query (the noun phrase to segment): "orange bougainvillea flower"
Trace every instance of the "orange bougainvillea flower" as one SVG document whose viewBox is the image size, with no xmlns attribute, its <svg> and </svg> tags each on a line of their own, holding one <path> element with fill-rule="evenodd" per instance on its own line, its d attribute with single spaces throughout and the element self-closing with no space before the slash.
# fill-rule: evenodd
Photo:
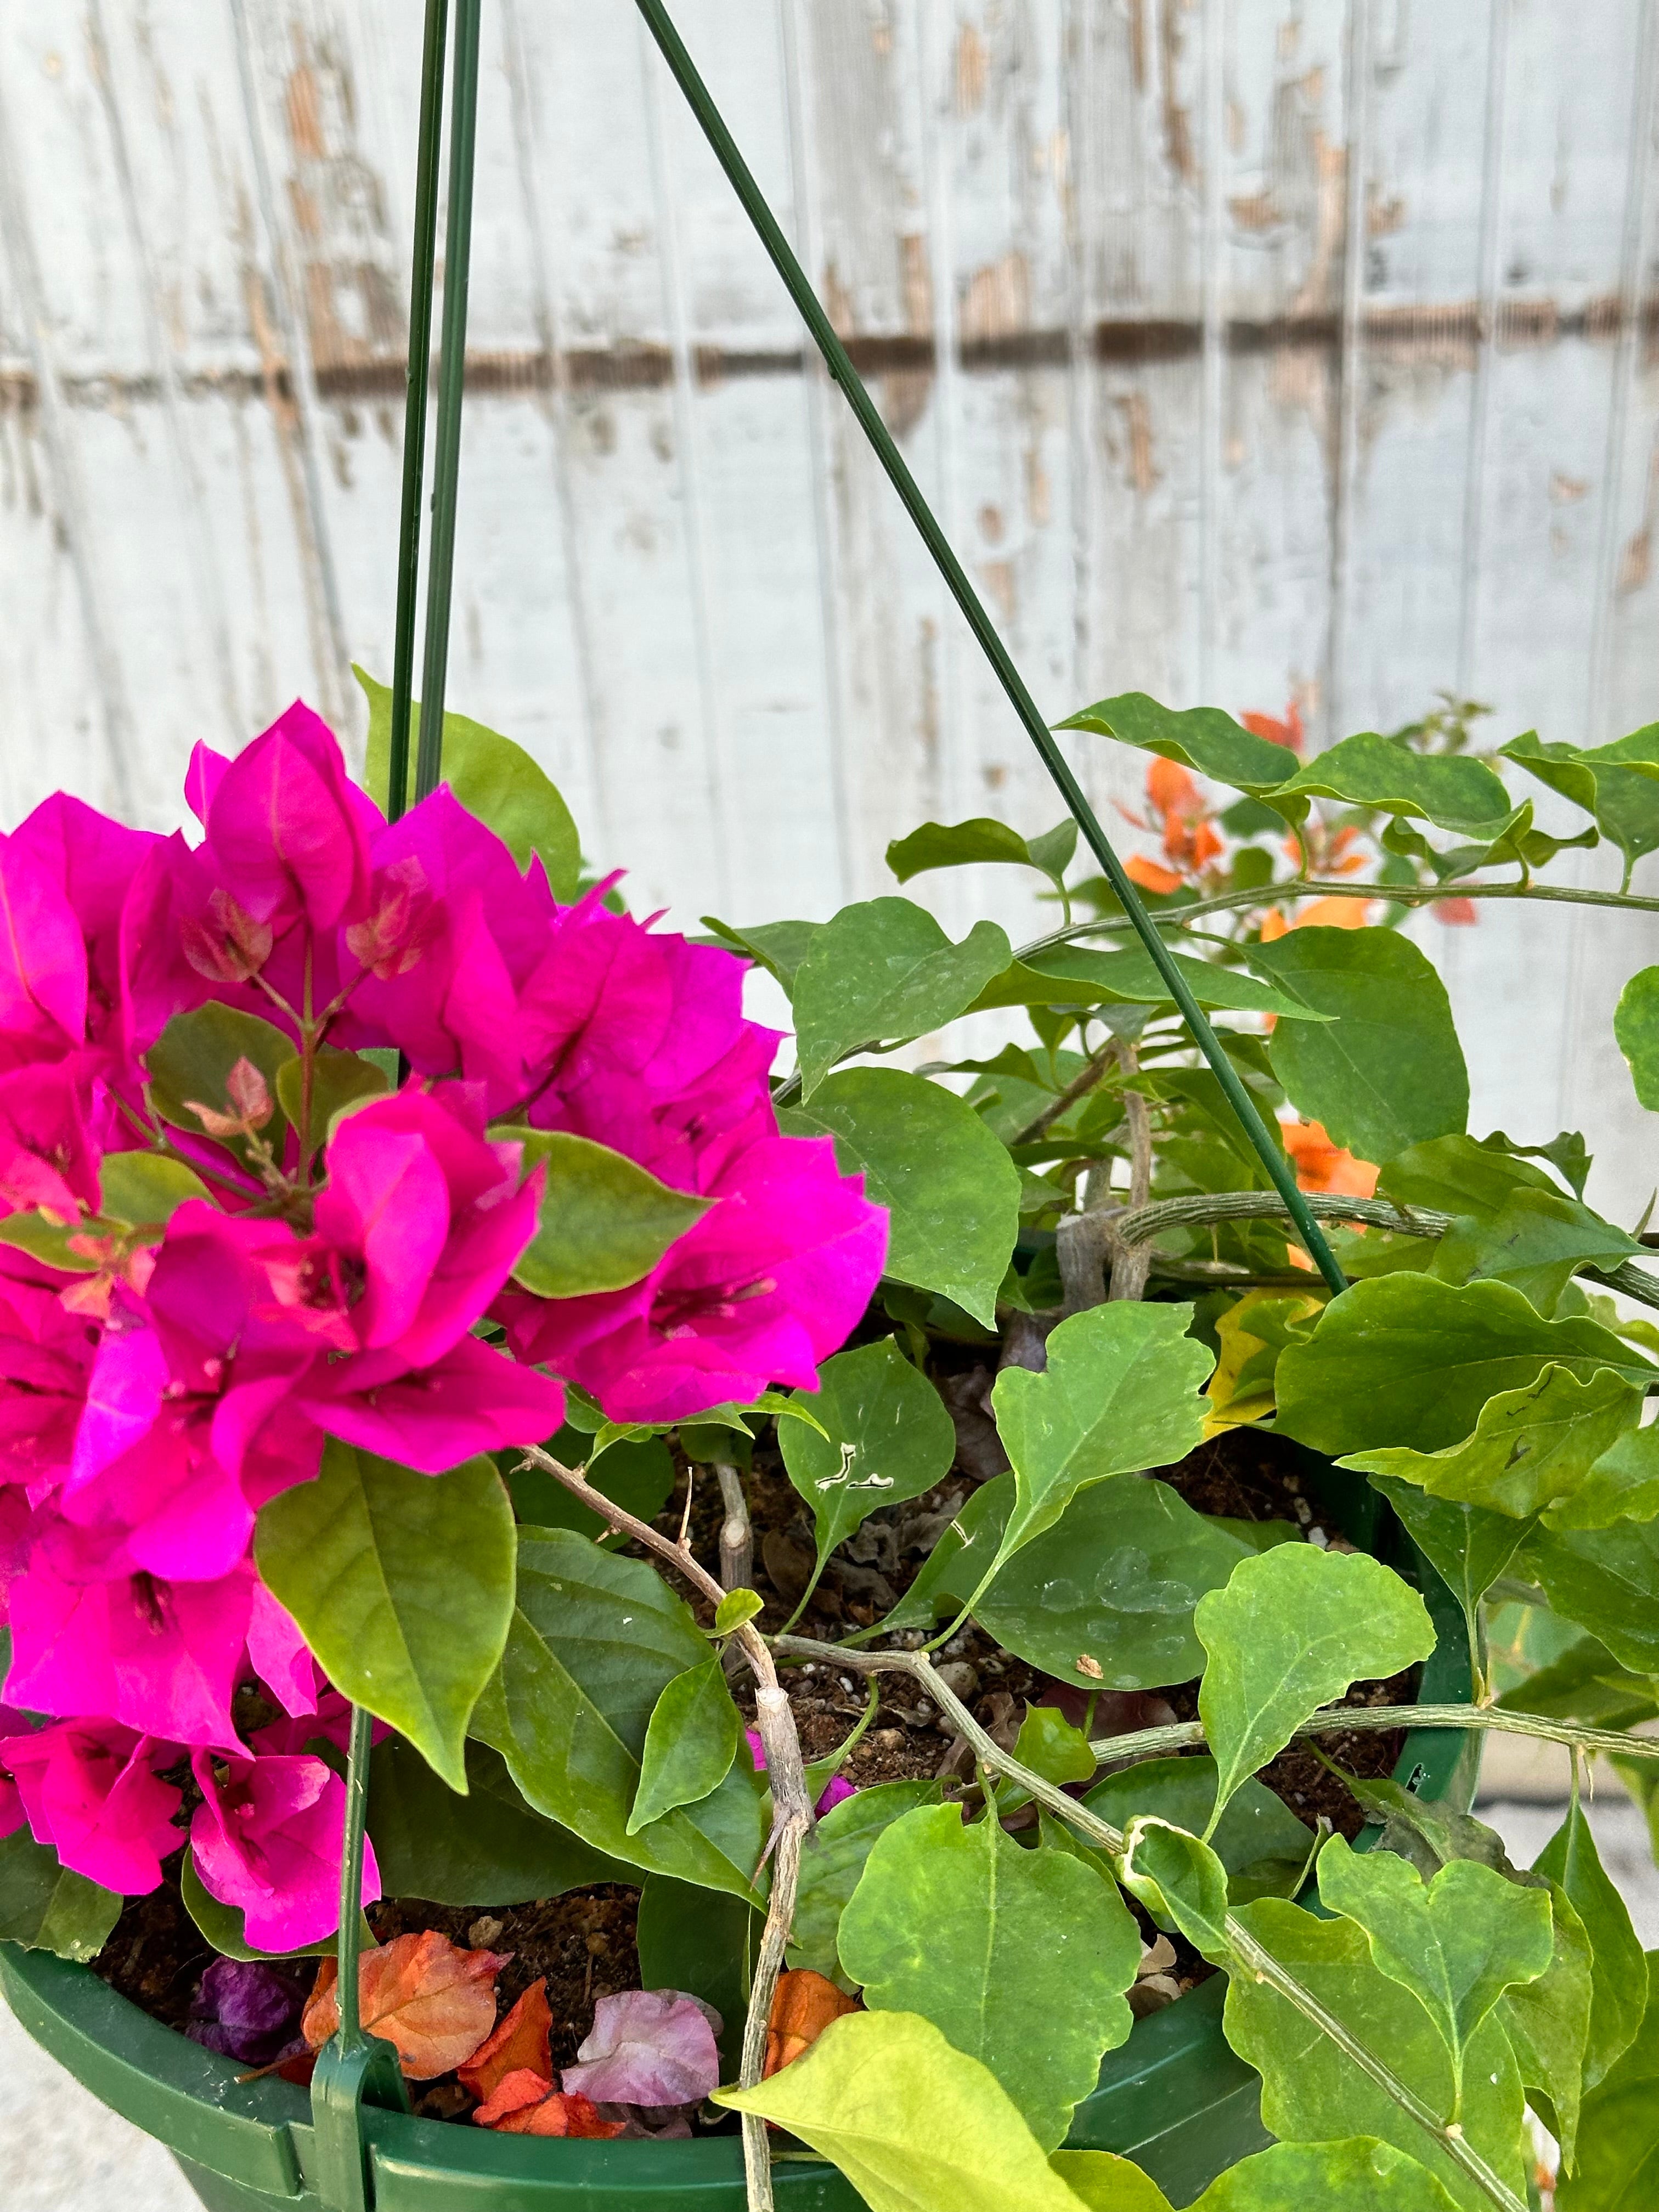
<svg viewBox="0 0 1659 2212">
<path fill-rule="evenodd" d="M 780 1975 L 770 2015 L 763 2076 L 768 2078 L 801 2055 L 835 2019 L 860 2008 L 857 2000 L 845 1994 L 826 1978 L 811 1970 L 799 1968 Z"/>
<path fill-rule="evenodd" d="M 483 2103 L 488 2103 L 506 2079 L 527 2070 L 541 2080 L 544 2092 L 551 2087 L 552 2075 L 550 2058 L 550 2012 L 546 1998 L 544 1977 L 531 1984 L 469 2060 L 456 2069 L 462 2086 Z"/>
<path fill-rule="evenodd" d="M 361 2019 L 364 2031 L 393 2043 L 406 2078 L 430 2080 L 473 2059 L 496 2022 L 495 1978 L 512 1955 L 459 1948 L 434 1930 L 406 1934 L 361 1956 L 359 1978 Z M 316 1984 L 304 2010 L 301 2032 L 310 2048 L 319 2050 L 338 2028 L 336 1960 L 321 1960 Z"/>
<path fill-rule="evenodd" d="M 1369 1197 L 1374 1194 L 1379 1170 L 1376 1165 L 1356 1158 L 1350 1152 L 1334 1145 L 1319 1121 L 1282 1121 L 1280 1130 L 1287 1154 L 1295 1164 L 1298 1186 L 1303 1191 Z"/>
<path fill-rule="evenodd" d="M 1243 726 L 1258 737 L 1285 747 L 1297 754 L 1302 750 L 1305 733 L 1299 706 L 1293 699 L 1286 708 L 1285 720 L 1279 720 L 1261 713 L 1248 712 L 1239 716 Z"/>
<path fill-rule="evenodd" d="M 1182 888 L 1184 879 L 1182 875 L 1139 854 L 1129 858 L 1125 864 L 1126 872 L 1133 882 L 1142 888 L 1160 895 L 1168 895 Z"/>
<path fill-rule="evenodd" d="M 1455 896 L 1433 902 L 1430 910 L 1441 923 L 1449 926 L 1474 926 L 1478 921 L 1478 911 L 1474 901 L 1465 896 Z M 66 1297 L 63 1303 L 69 1304 Z"/>
<path fill-rule="evenodd" d="M 531 2069 L 520 2069 L 504 2076 L 488 2101 L 472 2114 L 474 2122 L 494 2131 L 549 2137 L 613 2139 L 625 2133 L 627 2122 L 605 2120 L 591 2100 L 580 2094 L 551 2092 L 548 2082 Z"/>
<path fill-rule="evenodd" d="M 1271 908 L 1263 917 L 1260 934 L 1262 944 L 1272 944 L 1295 929 L 1314 927 L 1358 929 L 1366 926 L 1373 902 L 1331 896 L 1310 902 L 1291 921 L 1280 908 Z"/>
</svg>

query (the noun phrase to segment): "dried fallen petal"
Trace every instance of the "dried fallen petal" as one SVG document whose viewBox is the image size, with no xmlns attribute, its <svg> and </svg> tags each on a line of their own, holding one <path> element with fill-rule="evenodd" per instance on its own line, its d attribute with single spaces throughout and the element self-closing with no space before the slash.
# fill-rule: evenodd
<svg viewBox="0 0 1659 2212">
<path fill-rule="evenodd" d="M 362 1955 L 360 1963 L 360 2002 L 363 2029 L 395 2045 L 404 2076 L 422 2081 L 449 2071 L 473 2058 L 495 2023 L 495 1980 L 512 1955 L 460 1949 L 434 1930 L 404 1935 Z M 338 2026 L 335 1962 L 325 1960 L 302 2021 L 302 2033 L 312 2049 L 320 2048 Z"/>
<path fill-rule="evenodd" d="M 461 2084 L 483 2103 L 492 2100 L 499 2085 L 526 2069 L 541 2080 L 544 2093 L 553 2083 L 549 2050 L 552 2016 L 545 1996 L 544 1977 L 531 1984 L 471 2059 L 457 2069 Z"/>
<path fill-rule="evenodd" d="M 715 2039 L 722 2024 L 720 2014 L 696 1997 L 677 1991 L 641 1990 L 601 1997 L 596 2007 L 593 2029 L 578 2049 L 578 2065 L 562 2069 L 562 2087 L 599 2101 L 656 2107 L 700 2102 L 720 2084 L 720 2061 Z"/>
<path fill-rule="evenodd" d="M 512 2070 L 501 2078 L 472 2115 L 475 2124 L 495 2130 L 514 2113 L 530 2109 L 544 2101 L 550 2093 L 550 2081 L 528 2068 Z"/>
<path fill-rule="evenodd" d="M 779 1978 L 769 2021 L 763 2076 L 768 2078 L 801 2055 L 835 2019 L 860 2008 L 856 1999 L 842 1991 L 826 1978 L 808 1968 L 785 1972 Z"/>
<path fill-rule="evenodd" d="M 628 2123 L 605 2119 L 591 2100 L 579 2094 L 549 2093 L 510 2109 L 504 2102 L 511 2083 L 526 2083 L 535 2077 L 523 2073 L 509 2078 L 496 2098 L 502 2113 L 500 2118 L 485 2118 L 486 2108 L 473 2116 L 480 2124 L 493 2127 L 494 2131 L 542 2136 L 606 2140 L 624 2135 Z"/>
</svg>

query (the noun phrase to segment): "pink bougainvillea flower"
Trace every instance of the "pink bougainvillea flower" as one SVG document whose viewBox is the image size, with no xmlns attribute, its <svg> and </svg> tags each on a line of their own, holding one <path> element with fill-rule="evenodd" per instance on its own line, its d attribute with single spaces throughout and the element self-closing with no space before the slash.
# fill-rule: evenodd
<svg viewBox="0 0 1659 2212">
<path fill-rule="evenodd" d="M 611 1419 L 659 1422 L 687 1418 L 723 1401 L 750 1400 L 770 1382 L 815 1388 L 818 1363 L 842 1343 L 864 1311 L 881 1272 L 887 1241 L 887 1214 L 862 1196 L 862 1178 L 840 1175 L 830 1141 L 771 1136 L 757 1140 L 731 1162 L 711 1188 L 720 1202 L 672 1247 L 644 1282 L 618 1292 L 547 1302 L 513 1288 L 496 1307 L 519 1358 L 546 1364 L 592 1393 Z"/>
<path fill-rule="evenodd" d="M 857 1787 L 838 1773 L 832 1776 L 816 1802 L 814 1811 L 821 1817 L 857 1793 Z M 757 1772 L 766 1772 L 768 1765 L 763 1739 L 757 1730 L 750 1728 L 744 1733 Z"/>
<path fill-rule="evenodd" d="M 78 1220 L 82 1206 L 95 1212 L 100 1201 L 99 1156 L 86 1121 L 89 1087 L 75 1056 L 48 1066 L 19 1066 L 0 1075 L 0 1212 L 42 1208 L 65 1223 Z"/>
<path fill-rule="evenodd" d="M 715 2040 L 723 2026 L 721 2015 L 699 1998 L 678 1991 L 638 1990 L 600 1997 L 596 2006 L 592 2029 L 578 2049 L 578 2064 L 562 2069 L 562 2088 L 601 2103 L 665 2106 L 701 2102 L 720 2084 L 720 2059 Z"/>
<path fill-rule="evenodd" d="M 85 1042 L 88 997 L 86 948 L 82 929 L 64 888 L 19 831 L 0 840 L 0 1056 L 11 1067 L 62 1058 Z"/>
<path fill-rule="evenodd" d="M 274 1952 L 290 1950 L 326 1936 L 337 1927 L 345 1787 L 321 1758 L 300 1756 L 218 1760 L 199 1750 L 191 1763 L 204 1800 L 191 1819 L 191 1842 L 196 1869 L 210 1895 L 243 1912 L 246 1942 L 254 1948 Z M 373 1904 L 381 1893 L 373 1847 L 366 1842 L 362 1901 Z"/>
<path fill-rule="evenodd" d="M 69 1467 L 99 1334 L 96 1325 L 85 1316 L 65 1310 L 59 1294 L 75 1281 L 42 1267 L 15 1248 L 0 1247 L 0 1496 L 8 1482 L 22 1486 L 33 1505 L 61 1480 Z"/>
<path fill-rule="evenodd" d="M 84 1559 L 76 1532 L 63 1525 L 36 1530 L 24 1571 L 15 1574 L 8 1592 L 14 1655 L 7 1685 L 9 1698 L 27 1710 L 54 1715 L 106 1714 L 139 1732 L 181 1744 L 235 1747 L 239 1741 L 230 1704 L 244 1664 L 254 1577 L 251 1562 L 213 1583 L 167 1583 L 143 1573 L 97 1580 L 97 1562 Z"/>
<path fill-rule="evenodd" d="M 177 1750 L 108 1720 L 73 1719 L 30 1733 L 14 1733 L 0 1738 L 0 1766 L 13 1777 L 35 1840 L 54 1847 L 64 1867 L 125 1895 L 148 1893 L 161 1881 L 161 1860 L 178 1847 L 181 1838 L 172 1820 L 182 1801 L 179 1789 L 161 1780 L 155 1769 L 172 1764 Z"/>
<path fill-rule="evenodd" d="M 246 1638 L 249 1665 L 290 1719 L 304 1720 L 312 1736 L 323 1732 L 318 1722 L 322 1678 L 296 1623 L 256 1576 L 250 1590 L 251 1606 Z"/>
<path fill-rule="evenodd" d="M 195 789 L 206 801 L 204 849 L 243 912 L 280 930 L 301 916 L 319 933 L 359 918 L 367 903 L 369 835 L 380 818 L 364 794 L 349 782 L 337 738 L 313 712 L 296 700 L 271 726 L 227 765 L 206 760 L 196 767 Z"/>
<path fill-rule="evenodd" d="M 564 1395 L 558 1383 L 469 1336 L 425 1367 L 407 1371 L 393 1353 L 364 1355 L 360 1360 L 313 1370 L 295 1401 L 296 1408 L 331 1435 L 420 1472 L 440 1474 L 478 1453 L 536 1443 L 554 1433 L 563 1419 Z"/>
</svg>

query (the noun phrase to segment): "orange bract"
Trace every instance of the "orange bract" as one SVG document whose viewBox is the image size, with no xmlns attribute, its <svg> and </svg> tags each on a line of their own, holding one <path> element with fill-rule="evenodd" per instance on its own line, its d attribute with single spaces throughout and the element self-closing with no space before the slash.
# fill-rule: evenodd
<svg viewBox="0 0 1659 2212">
<path fill-rule="evenodd" d="M 843 1993 L 832 1982 L 811 1969 L 788 1971 L 780 1976 L 769 2019 L 764 2076 L 768 2078 L 802 2054 L 835 2019 L 860 2008 L 857 2000 Z"/>
<path fill-rule="evenodd" d="M 1334 1144 L 1320 1122 L 1291 1121 L 1279 1125 L 1285 1149 L 1296 1167 L 1298 1187 L 1304 1191 L 1370 1197 L 1374 1194 L 1379 1170 L 1374 1164 L 1357 1159 L 1351 1152 Z"/>
<path fill-rule="evenodd" d="M 457 2069 L 461 2085 L 482 2101 L 488 2101 L 507 2079 L 526 2069 L 538 2077 L 546 2089 L 552 2084 L 549 2048 L 551 2022 L 543 1977 L 529 1986 L 467 2063 Z"/>
<path fill-rule="evenodd" d="M 591 2100 L 581 2094 L 550 2092 L 548 2082 L 526 2068 L 506 2075 L 489 2102 L 472 2114 L 474 2122 L 494 2131 L 550 2137 L 611 2139 L 625 2133 L 626 2122 L 605 2120 Z"/>
<path fill-rule="evenodd" d="M 1142 888 L 1161 895 L 1166 895 L 1182 888 L 1183 878 L 1180 874 L 1142 856 L 1135 855 L 1126 860 L 1125 870 L 1130 879 Z"/>
<path fill-rule="evenodd" d="M 1299 754 L 1304 739 L 1304 730 L 1299 705 L 1293 699 L 1288 705 L 1282 720 L 1258 712 L 1245 712 L 1239 719 L 1243 726 L 1255 735 Z"/>
<path fill-rule="evenodd" d="M 434 1930 L 407 1934 L 361 1956 L 359 1976 L 360 2005 L 364 2031 L 393 2043 L 406 2078 L 429 2080 L 471 2060 L 490 2034 L 495 2021 L 495 1978 L 512 1955 L 462 1949 Z M 301 2033 L 313 2050 L 319 2049 L 338 2028 L 336 1961 L 324 1960 L 303 2015 Z"/>
</svg>

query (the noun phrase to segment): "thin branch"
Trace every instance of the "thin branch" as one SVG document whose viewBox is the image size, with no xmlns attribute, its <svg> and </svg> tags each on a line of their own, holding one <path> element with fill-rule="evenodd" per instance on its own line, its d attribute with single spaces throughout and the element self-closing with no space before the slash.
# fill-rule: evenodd
<svg viewBox="0 0 1659 2212">
<path fill-rule="evenodd" d="M 1066 1087 L 1008 1142 L 1011 1149 L 1040 1140 L 1070 1107 L 1095 1086 L 1114 1054 L 1117 1041 L 1115 1037 L 1091 1057 Z"/>
<path fill-rule="evenodd" d="M 1127 1212 L 1114 1216 L 1106 1228 L 1111 1262 L 1109 1297 L 1111 1301 L 1138 1301 L 1144 1293 L 1152 1257 L 1149 1245 L 1140 1249 L 1121 1234 L 1121 1223 L 1146 1207 L 1150 1197 L 1152 1167 L 1152 1139 L 1150 1117 L 1145 1096 L 1134 1090 L 1125 1090 L 1124 1106 L 1131 1139 L 1131 1178 Z M 1125 1077 L 1132 1077 L 1139 1071 L 1135 1045 L 1124 1039 L 1115 1041 L 1115 1055 Z"/>
<path fill-rule="evenodd" d="M 754 1553 L 752 1527 L 740 1474 L 736 1466 L 715 1462 L 714 1468 L 726 1512 L 719 1536 L 720 1581 L 726 1590 L 749 1587 L 752 1577 Z"/>
<path fill-rule="evenodd" d="M 795 1909 L 801 1844 L 813 1824 L 798 1733 L 787 1695 L 780 1686 L 772 1653 L 752 1622 L 747 1622 L 733 1633 L 757 1683 L 757 1726 L 762 1738 L 773 1806 L 773 1827 L 762 1865 L 771 1856 L 774 1868 L 765 1924 L 752 1984 L 744 2037 L 740 2087 L 753 2087 L 761 2081 L 775 1994 Z M 531 1446 L 525 1450 L 524 1462 L 552 1476 L 590 1510 L 672 1566 L 716 1608 L 725 1594 L 720 1583 L 696 1560 L 687 1542 L 675 1540 L 618 1506 L 543 1449 Z M 757 2115 L 744 2115 L 743 2133 L 749 2212 L 775 2212 L 767 2124 Z"/>
<path fill-rule="evenodd" d="M 1315 1714 L 1293 1730 L 1295 1739 L 1335 1732 L 1382 1732 L 1399 1728 L 1462 1730 L 1474 1729 L 1571 1745 L 1581 1751 L 1659 1760 L 1659 1737 L 1644 1737 L 1560 1721 L 1502 1707 L 1418 1705 L 1407 1707 L 1328 1707 Z M 1102 1763 L 1121 1767 L 1205 1742 L 1206 1735 L 1201 1720 L 1174 1723 L 1094 1741 L 1090 1748 Z"/>
<path fill-rule="evenodd" d="M 1225 1921 L 1226 1941 L 1239 1966 L 1272 1988 L 1330 2039 L 1384 2092 L 1503 2212 L 1526 2212 L 1523 2203 L 1463 2136 L 1461 2127 L 1443 2121 L 1281 1966 L 1230 1911 Z M 921 1652 L 861 1652 L 803 1638 L 779 1637 L 774 1645 L 781 1656 L 823 1660 L 865 1672 L 900 1671 L 917 1680 L 987 1766 L 1012 1778 L 1095 1846 L 1120 1859 L 1126 1841 L 1122 1833 L 1022 1764 L 994 1742 Z"/>
</svg>

